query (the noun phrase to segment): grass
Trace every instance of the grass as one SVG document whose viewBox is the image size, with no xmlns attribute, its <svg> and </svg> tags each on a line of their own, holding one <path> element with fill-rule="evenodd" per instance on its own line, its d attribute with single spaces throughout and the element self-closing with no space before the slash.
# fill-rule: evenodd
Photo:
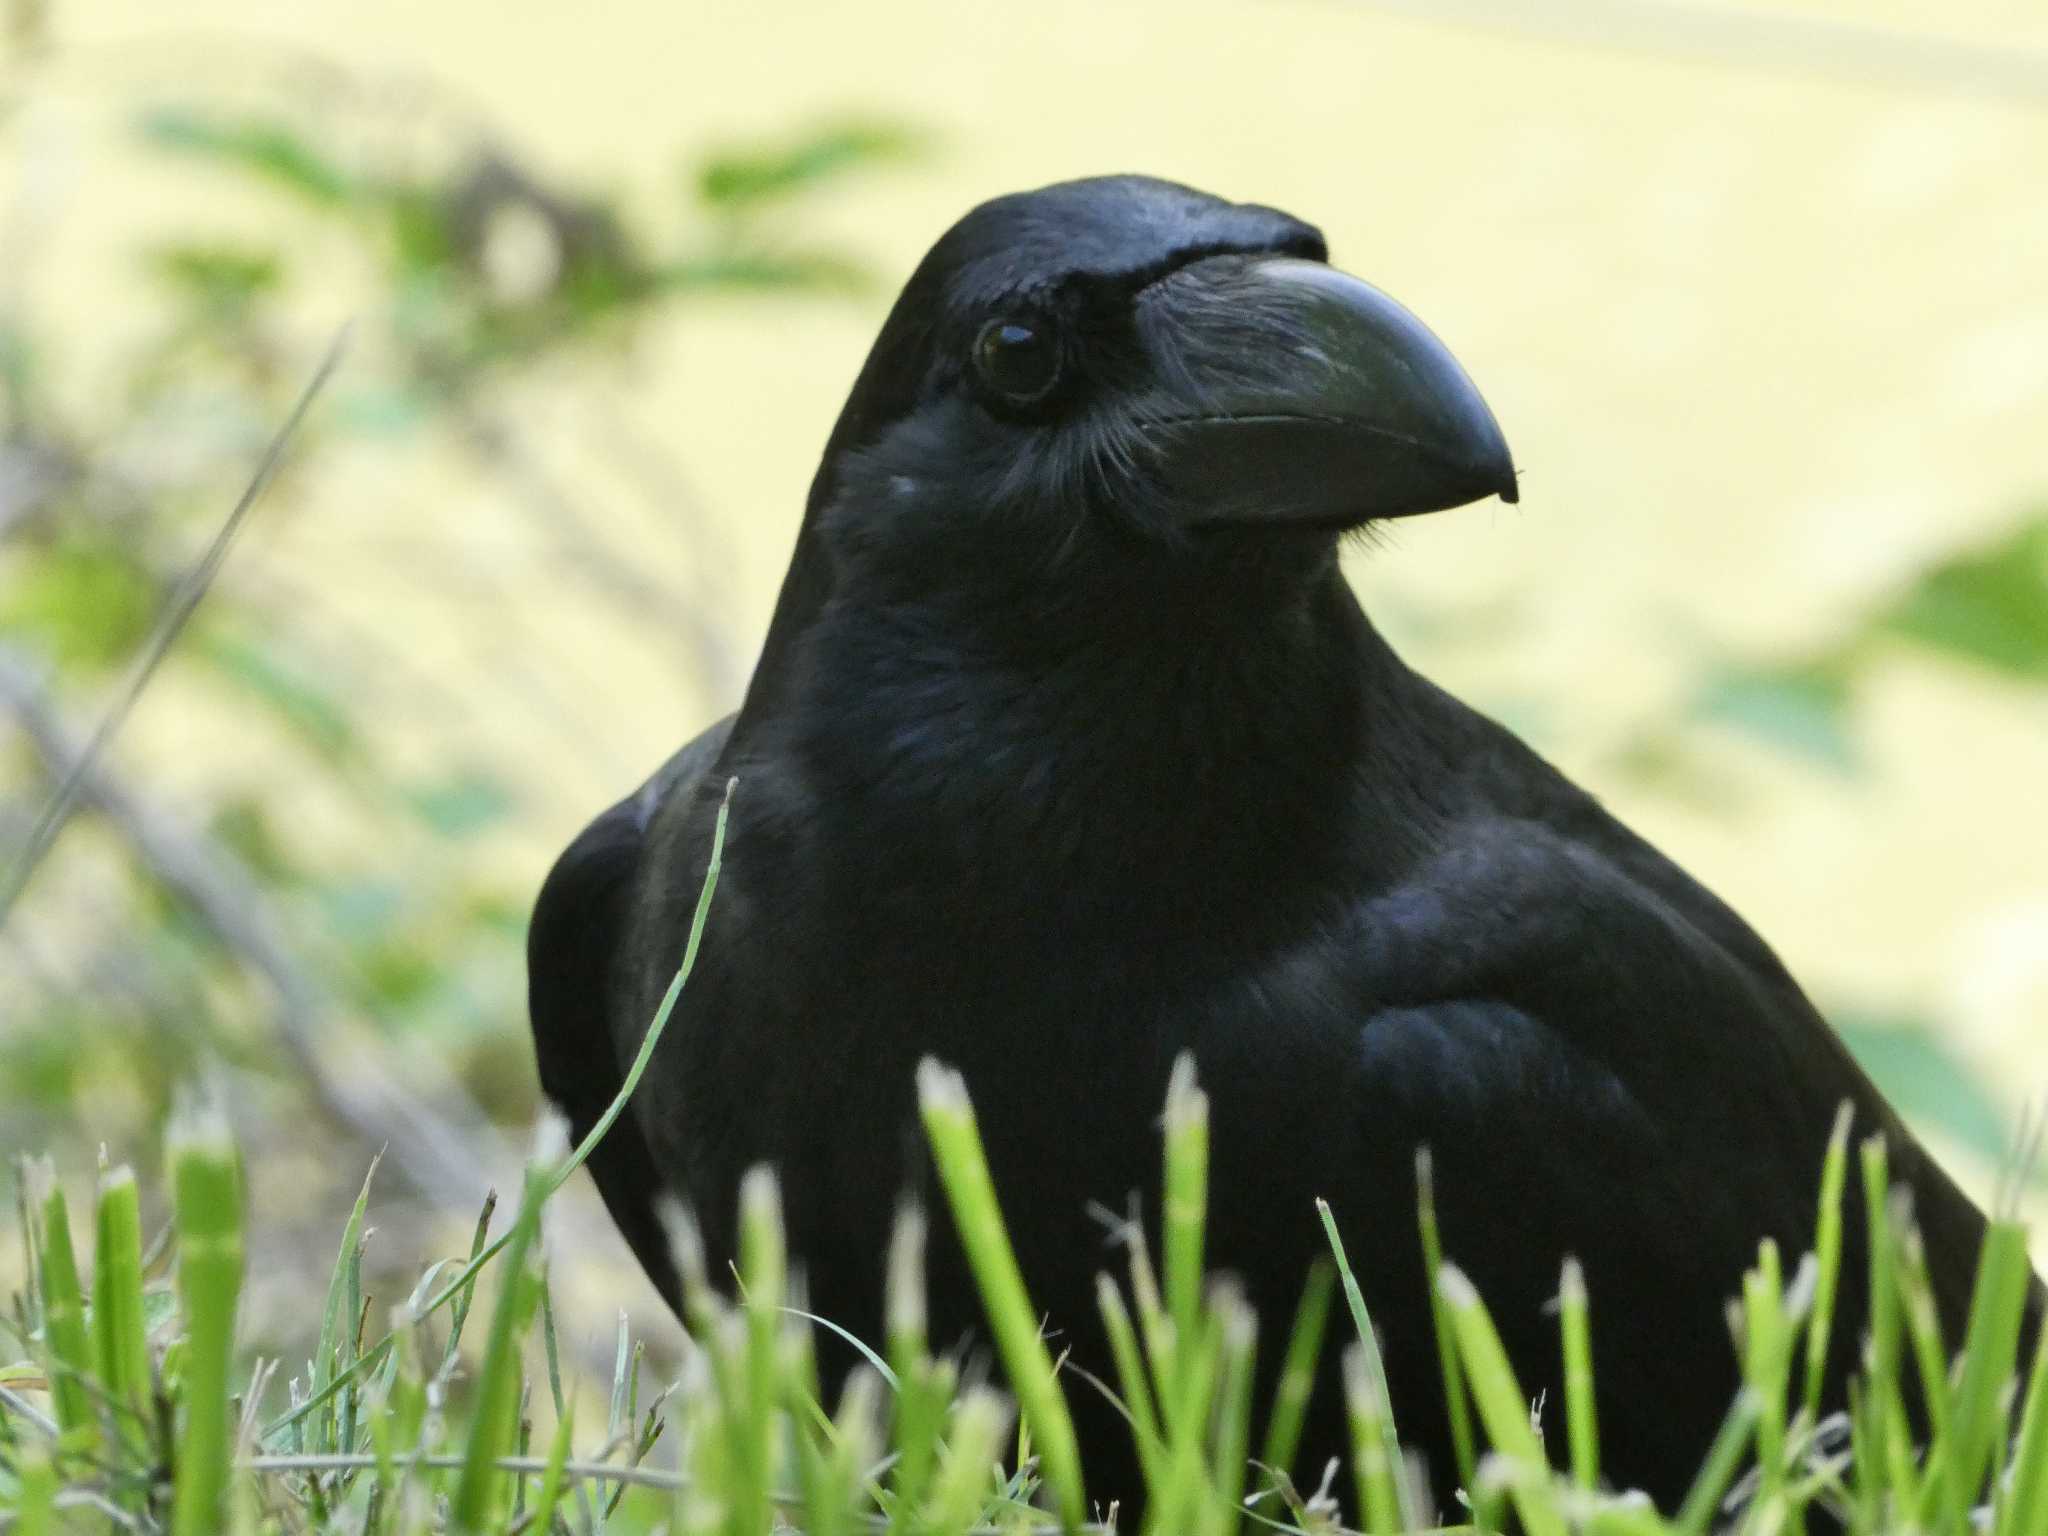
<svg viewBox="0 0 2048 1536">
<path fill-rule="evenodd" d="M 1095 1390 L 1056 1369 L 1012 1253 L 963 1081 L 935 1062 L 917 1080 L 929 1142 L 1015 1399 L 969 1382 L 925 1338 L 922 1213 L 904 1210 L 887 1250 L 887 1337 L 829 1403 L 820 1392 L 811 1318 L 791 1288 L 778 1191 L 765 1169 L 745 1181 L 735 1295 L 716 1288 L 687 1214 L 670 1218 L 692 1342 L 677 1383 L 643 1403 L 639 1355 L 622 1323 L 603 1434 L 580 1435 L 560 1367 L 542 1238 L 546 1205 L 622 1108 L 689 978 L 719 870 L 723 812 L 688 949 L 613 1112 L 571 1153 L 555 1129 L 542 1135 L 509 1226 L 495 1238 L 487 1203 L 466 1262 L 445 1280 L 436 1265 L 374 1338 L 361 1272 L 370 1183 L 345 1224 L 307 1369 L 278 1390 L 275 1362 L 242 1362 L 233 1344 L 246 1241 L 238 1154 L 217 1113 L 188 1109 L 170 1137 L 170 1241 L 146 1250 L 134 1177 L 119 1167 L 101 1172 L 90 1270 L 80 1266 L 66 1199 L 47 1166 L 24 1169 L 18 1218 L 29 1280 L 0 1333 L 0 1528 L 24 1536 L 73 1531 L 391 1536 L 633 1532 L 752 1536 L 790 1527 L 815 1536 L 955 1536 L 1081 1528 L 1092 1515 L 1065 1391 Z M 1559 1276 L 1565 1441 L 1554 1466 L 1481 1296 L 1439 1249 L 1428 1160 L 1418 1165 L 1419 1240 L 1437 1283 L 1437 1351 L 1452 1399 L 1466 1531 L 1555 1536 L 1797 1536 L 1826 1522 L 1858 1536 L 2048 1536 L 2048 1361 L 2037 1357 L 2023 1395 L 2016 1357 L 2029 1274 L 2024 1228 L 2002 1214 L 1991 1224 L 1964 1337 L 1943 1340 L 1908 1202 L 1890 1187 L 1882 1142 L 1860 1147 L 1861 1194 L 1874 1236 L 1867 1275 L 1842 1273 L 1840 1211 L 1853 1158 L 1846 1115 L 1829 1145 L 1814 1252 L 1791 1266 L 1766 1242 L 1733 1307 L 1743 1384 L 1688 1496 L 1672 1511 L 1602 1483 L 1589 1315 L 1599 1301 L 1569 1261 Z M 1333 1262 L 1312 1272 L 1283 1347 L 1283 1383 L 1252 1459 L 1257 1320 L 1230 1280 L 1204 1273 L 1209 1112 L 1190 1060 L 1174 1070 L 1165 1111 L 1160 1268 L 1135 1233 L 1122 1281 L 1103 1275 L 1097 1292 L 1149 1496 L 1146 1530 L 1181 1536 L 1338 1529 L 1333 1499 L 1288 1481 L 1310 1373 L 1326 1346 L 1333 1292 L 1342 1289 L 1353 1337 L 1343 1351 L 1357 1517 L 1373 1536 L 1416 1530 L 1418 1508 L 1365 1301 L 1326 1210 Z M 1818 1418 L 1835 1300 L 1848 1285 L 1868 1287 L 1871 1323 L 1846 1415 Z"/>
</svg>

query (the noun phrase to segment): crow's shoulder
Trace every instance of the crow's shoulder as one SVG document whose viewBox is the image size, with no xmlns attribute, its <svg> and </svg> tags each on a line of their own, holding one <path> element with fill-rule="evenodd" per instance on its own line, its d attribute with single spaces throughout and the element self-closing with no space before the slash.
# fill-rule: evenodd
<svg viewBox="0 0 2048 1536">
<path fill-rule="evenodd" d="M 570 1121 L 572 1137 L 580 1141 L 608 1108 L 623 1082 L 618 1043 L 634 1022 L 621 1017 L 637 1006 L 637 992 L 625 962 L 649 827 L 662 805 L 700 781 L 715 762 L 731 727 L 730 717 L 703 733 L 670 759 L 636 791 L 593 820 L 555 861 L 537 899 L 527 938 L 529 1008 L 541 1087 Z M 632 1116 L 622 1116 L 586 1164 L 616 1221 L 648 1273 L 672 1300 L 677 1296 L 676 1279 L 653 1201 L 664 1183 Z"/>
</svg>

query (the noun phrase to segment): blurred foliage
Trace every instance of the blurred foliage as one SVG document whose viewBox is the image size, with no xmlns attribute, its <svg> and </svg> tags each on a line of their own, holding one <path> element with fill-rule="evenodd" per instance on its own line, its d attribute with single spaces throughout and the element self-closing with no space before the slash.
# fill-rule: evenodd
<svg viewBox="0 0 2048 1536">
<path fill-rule="evenodd" d="M 1888 667 L 1915 658 L 1955 669 L 1957 676 L 2030 692 L 2048 684 L 2048 506 L 2025 510 L 1990 540 L 1946 552 L 1854 608 L 1824 642 L 1769 654 L 1738 654 L 1711 635 L 1691 638 L 1690 681 L 1669 713 L 1644 719 L 1600 764 L 1604 774 L 1719 815 L 1744 816 L 1754 802 L 1717 742 L 1734 739 L 1816 772 L 1848 778 L 1882 775 L 1885 765 L 1859 726 L 1861 703 Z M 1910 1000 L 1819 996 L 1819 1001 L 1855 1055 L 1904 1113 L 1996 1165 L 2009 1158 L 2015 1129 L 2000 1103 L 1950 1045 L 1941 1018 Z M 1425 659 L 1479 648 L 1512 649 L 1530 617 L 1519 603 L 1457 613 L 1430 612 L 1407 595 L 1374 609 L 1397 626 L 1408 650 Z M 1548 698 L 1519 696 L 1475 701 L 1541 743 L 1561 713 Z"/>
<path fill-rule="evenodd" d="M 1697 717 L 1743 731 L 1829 768 L 1854 772 L 1866 762 L 1854 720 L 1860 687 L 1901 650 L 1916 651 L 2014 685 L 2048 685 L 2048 507 L 2023 515 L 1991 543 L 1948 553 L 1897 588 L 1866 603 L 1830 642 L 1807 653 L 1724 665 L 1704 679 L 1692 703 Z"/>
<path fill-rule="evenodd" d="M 107 377 L 79 378 L 41 316 L 0 304 L 0 651 L 82 735 L 198 547 L 228 507 L 310 359 L 303 299 L 329 279 L 310 249 L 364 273 L 359 345 L 345 377 L 301 437 L 263 515 L 283 521 L 341 457 L 432 434 L 465 459 L 495 504 L 548 525 L 564 555 L 560 578 L 602 588 L 653 631 L 710 605 L 679 599 L 550 488 L 499 411 L 508 382 L 542 389 L 568 359 L 621 354 L 673 307 L 739 293 L 861 293 L 872 277 L 855 255 L 804 236 L 810 200 L 858 174 L 912 160 L 924 139 L 904 124 L 850 118 L 686 158 L 671 188 L 667 236 L 649 236 L 618 195 L 537 172 L 502 124 L 470 124 L 437 156 L 401 142 L 365 147 L 289 103 L 263 108 L 122 99 L 112 105 L 162 170 L 257 202 L 261 236 L 224 232 L 201 214 L 156 231 L 134 254 L 154 319 Z M 307 628 L 296 593 L 237 575 L 234 563 L 176 652 L 176 683 L 204 729 L 236 742 L 236 769 L 204 784 L 156 782 L 153 765 L 116 756 L 147 809 L 190 832 L 204 871 L 250 892 L 331 1019 L 349 1023 L 345 1070 L 434 1084 L 430 1063 L 490 1119 L 518 1123 L 533 1110 L 520 947 L 530 889 L 506 883 L 482 851 L 527 810 L 506 767 L 460 753 L 428 768 L 391 750 L 376 717 L 411 680 L 403 638 L 366 630 L 353 638 L 384 674 L 370 690 Z M 304 1093 L 272 1034 L 273 1005 L 244 940 L 195 908 L 185 880 L 115 816 L 73 830 L 41 889 L 0 938 L 12 983 L 0 998 L 0 1127 L 9 1146 L 124 1137 L 127 1151 L 147 1158 L 175 1081 L 212 1064 L 265 1078 L 295 1135 Z M 1733 657 L 1707 647 L 1690 694 L 1606 765 L 1659 792 L 1706 795 L 1740 813 L 1741 799 L 1697 748 L 1708 735 L 1734 733 L 1831 773 L 1882 773 L 1857 728 L 1858 701 L 1874 673 L 1905 652 L 1936 656 L 2023 689 L 2048 684 L 2048 510 L 2035 510 L 1986 547 L 1954 551 L 1866 606 L 1829 643 L 1798 654 Z M 2006 1134 L 1996 1108 L 1922 1017 L 1843 1013 L 1848 1037 L 1893 1095 L 1969 1144 L 1989 1152 Z M 10 744 L 0 763 L 0 849 L 9 849 L 49 788 L 49 761 Z M 1425 644 L 1513 647 L 1515 614 L 1410 615 Z M 715 612 L 692 652 L 709 693 L 730 691 L 719 648 L 750 640 L 715 633 Z M 1554 718 L 1551 699 L 1488 701 L 1519 727 Z M 339 806 L 347 835 L 308 836 Z"/>
<path fill-rule="evenodd" d="M 0 656 L 17 710 L 47 711 L 75 747 L 242 484 L 309 367 L 307 297 L 327 306 L 336 265 L 354 277 L 356 345 L 344 375 L 301 432 L 259 518 L 283 524 L 343 456 L 434 433 L 509 517 L 536 520 L 573 555 L 561 573 L 635 595 L 645 615 L 694 606 L 653 586 L 634 558 L 536 476 L 502 401 L 514 383 L 544 398 L 565 356 L 619 356 L 662 314 L 737 291 L 832 295 L 864 291 L 872 277 L 856 256 L 803 234 L 817 193 L 918 152 L 918 134 L 883 120 L 846 119 L 687 160 L 662 241 L 643 233 L 616 194 L 535 172 L 504 125 L 437 118 L 431 142 L 352 125 L 277 91 L 271 105 L 225 107 L 226 94 L 175 81 L 178 97 L 138 104 L 127 86 L 104 105 L 138 155 L 193 187 L 193 213 L 149 233 L 131 267 L 147 298 L 117 312 L 145 326 L 119 349 L 112 379 L 71 374 L 52 320 L 0 296 Z M 310 626 L 294 594 L 231 560 L 157 683 L 202 730 L 237 744 L 224 770 L 196 789 L 117 749 L 105 765 L 132 804 L 87 805 L 0 939 L 11 981 L 0 993 L 0 1133 L 9 1146 L 109 1139 L 146 1157 L 159 1136 L 172 1084 L 208 1069 L 251 1073 L 268 1083 L 287 1135 L 305 1135 L 304 1095 L 273 1017 L 309 1007 L 343 1073 L 399 1081 L 437 1115 L 451 1093 L 488 1117 L 521 1127 L 535 1108 L 524 1024 L 522 939 L 530 890 L 506 882 L 483 853 L 526 810 L 510 776 L 458 747 L 439 763 L 394 749 L 382 717 L 410 674 L 403 636 L 361 632 L 374 687 Z M 0 748 L 0 868 L 66 763 L 49 730 Z M 234 924 L 189 897 L 195 879 L 245 907 Z M 254 211 L 227 231 L 202 210 L 221 197 Z"/>
<path fill-rule="evenodd" d="M 1859 703 L 1885 667 L 1914 656 L 2007 686 L 2035 689 L 2048 682 L 2048 506 L 2025 511 L 1989 542 L 1948 552 L 1853 610 L 1831 638 L 1808 649 L 1760 657 L 1715 657 L 1705 665 L 1680 718 L 1639 739 L 1618 765 L 1655 787 L 1699 784 L 1708 772 L 1687 754 L 1688 727 L 1734 733 L 1821 771 L 1845 776 L 1883 772 L 1859 728 Z M 2009 1156 L 2014 1130 L 1999 1104 L 1947 1043 L 1940 1019 L 1910 1008 L 1869 1006 L 1865 1000 L 1844 999 L 1827 1010 L 1849 1046 L 1902 1111 L 1995 1164 Z"/>
<path fill-rule="evenodd" d="M 1684 727 L 1694 723 L 1733 732 L 1827 772 L 1851 775 L 1882 771 L 1859 730 L 1858 703 L 1881 671 L 1902 657 L 1915 655 L 2011 686 L 2034 689 L 2048 683 L 2048 507 L 2031 509 L 1986 543 L 1949 552 L 1854 610 L 1832 638 L 1810 649 L 1774 656 L 1718 659 L 1705 666 L 1682 719 L 1658 738 L 1638 742 L 1628 767 L 1653 784 L 1674 785 L 1701 771 L 1684 760 Z M 1930 1125 L 1995 1165 L 2011 1155 L 2013 1128 L 1996 1100 L 1946 1043 L 1940 1020 L 1917 1011 L 1840 1001 L 1828 1011 L 1846 1042 L 1905 1115 Z"/>
<path fill-rule="evenodd" d="M 142 136 L 167 153 L 189 156 L 265 187 L 307 215 L 339 218 L 381 260 L 390 327 L 419 364 L 414 388 L 460 391 L 489 364 L 529 363 L 568 342 L 600 337 L 622 340 L 635 317 L 664 300 L 740 287 L 778 289 L 860 289 L 869 280 L 865 269 L 845 254 L 795 243 L 768 231 L 755 212 L 768 201 L 789 202 L 849 173 L 910 156 L 920 141 L 906 129 L 883 122 L 839 123 L 772 147 L 731 149 L 708 157 L 694 171 L 694 238 L 674 249 L 656 249 L 634 234 L 615 203 L 588 192 L 549 185 L 497 147 L 478 147 L 454 171 L 428 175 L 400 166 L 352 171 L 285 122 L 177 107 L 152 109 L 139 119 Z M 197 335 L 216 340 L 282 285 L 286 264 L 276 251 L 168 241 L 150 254 L 160 275 L 187 291 Z M 416 401 L 408 420 L 425 414 L 432 402 Z"/>
<path fill-rule="evenodd" d="M 1991 1164 L 2002 1167 L 2013 1154 L 2013 1129 L 1982 1083 L 1944 1047 L 1935 1022 L 1916 1015 L 1882 1015 L 1844 1009 L 1833 1019 L 1843 1038 L 1874 1078 L 1883 1083 L 1898 1110 L 1912 1120 L 1936 1125 Z"/>
</svg>

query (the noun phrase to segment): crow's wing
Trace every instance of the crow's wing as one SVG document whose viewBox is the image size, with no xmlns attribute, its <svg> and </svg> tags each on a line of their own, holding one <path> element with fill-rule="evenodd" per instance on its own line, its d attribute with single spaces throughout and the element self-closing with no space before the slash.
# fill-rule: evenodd
<svg viewBox="0 0 2048 1536">
<path fill-rule="evenodd" d="M 655 810 L 670 795 L 688 790 L 716 759 L 731 728 L 730 716 L 689 743 L 637 792 L 604 812 L 571 843 L 551 869 L 537 900 L 528 935 L 529 1009 L 542 1088 L 567 1116 L 576 1141 L 588 1133 L 619 1092 L 623 1076 L 616 1039 L 639 1039 L 638 1031 L 615 1030 L 614 1017 L 637 994 L 620 963 L 620 944 L 632 917 L 646 829 Z M 665 1182 L 633 1114 L 623 1114 L 586 1162 L 610 1213 L 645 1270 L 673 1307 L 680 1302 L 679 1284 L 656 1206 Z"/>
<path fill-rule="evenodd" d="M 1720 1315 L 1765 1236 L 1777 1240 L 1788 1274 L 1812 1242 L 1827 1129 L 1842 1103 L 1853 1105 L 1856 1134 L 1886 1137 L 1894 1177 L 1913 1188 L 1943 1327 L 1960 1338 L 1985 1219 L 1919 1144 L 1765 948 L 1710 896 L 1647 861 L 1633 844 L 1572 841 L 1551 829 L 1501 822 L 1476 831 L 1413 883 L 1370 907 L 1359 950 L 1374 951 L 1377 1006 L 1357 1029 L 1346 1093 L 1358 1149 L 1355 1178 L 1329 1181 L 1378 1224 L 1398 1223 L 1399 1210 L 1378 1208 L 1417 1143 L 1433 1146 L 1445 1253 L 1471 1272 L 1518 1361 L 1555 1361 L 1555 1319 L 1544 1315 L 1564 1255 L 1581 1259 L 1591 1291 L 1603 1404 L 1640 1405 L 1601 1429 L 1623 1463 L 1661 1494 L 1681 1494 L 1735 1387 L 1735 1354 Z M 1844 1279 L 1836 1310 L 1835 1363 L 1853 1364 L 1864 1324 L 1862 1200 L 1846 1200 Z"/>
<path fill-rule="evenodd" d="M 1665 1123 L 1624 1080 L 1540 1017 L 1500 998 L 1474 997 L 1378 1011 L 1362 1027 L 1352 1108 L 1364 1166 L 1380 1186 L 1397 1190 L 1414 1147 L 1429 1145 L 1445 1256 L 1467 1273 L 1488 1305 L 1528 1393 L 1562 1403 L 1554 1298 L 1564 1258 L 1579 1260 L 1590 1288 L 1603 1447 L 1613 1465 L 1664 1500 L 1681 1497 L 1737 1388 L 1736 1356 L 1722 1313 L 1765 1234 L 1789 1245 L 1788 1268 L 1805 1249 L 1814 1204 L 1791 1167 L 1782 1185 L 1750 1168 L 1728 1171 Z M 1430 1320 L 1406 1279 L 1379 1311 L 1395 1357 L 1388 1362 L 1419 1406 L 1436 1396 Z M 1399 1234 L 1413 1224 L 1405 1208 L 1390 1200 L 1367 1223 Z M 1796 1173 L 1809 1183 L 1819 1172 L 1819 1149 Z M 1349 1189 L 1358 1204 L 1374 1198 L 1363 1189 Z M 1402 1255 L 1393 1274 L 1411 1274 Z"/>
</svg>

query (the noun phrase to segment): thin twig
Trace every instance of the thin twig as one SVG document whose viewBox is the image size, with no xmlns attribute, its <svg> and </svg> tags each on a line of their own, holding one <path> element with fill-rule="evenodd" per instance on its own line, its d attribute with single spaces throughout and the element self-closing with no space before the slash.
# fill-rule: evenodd
<svg viewBox="0 0 2048 1536">
<path fill-rule="evenodd" d="M 57 1424 L 16 1393 L 5 1387 L 0 1387 L 0 1406 L 6 1407 L 9 1412 L 19 1415 L 42 1433 L 53 1438 L 59 1433 Z"/>
<path fill-rule="evenodd" d="M 444 1079 L 438 1091 L 424 1091 L 418 1079 L 432 1064 L 391 1065 L 376 1040 L 356 1031 L 338 1034 L 326 990 L 304 967 L 273 922 L 263 892 L 230 853 L 205 839 L 148 799 L 105 762 L 88 766 L 80 778 L 79 800 L 95 808 L 128 844 L 143 867 L 165 888 L 180 898 L 228 953 L 267 984 L 275 997 L 274 1028 L 299 1067 L 318 1108 L 369 1147 L 388 1146 L 393 1165 L 414 1189 L 439 1208 L 473 1210 L 482 1190 L 518 1183 L 521 1157 L 475 1107 L 461 1087 Z M 65 776 L 86 749 L 81 735 L 66 725 L 26 662 L 0 646 L 0 710 L 12 714 L 52 778 Z M 582 1255 L 616 1240 L 608 1219 L 591 1201 L 556 1201 L 549 1213 L 562 1253 Z M 579 1355 L 594 1368 L 609 1368 L 608 1353 L 586 1348 Z M 327 1064 L 336 1059 L 350 1060 L 355 1070 L 343 1078 Z"/>
<path fill-rule="evenodd" d="M 283 1473 L 364 1470 L 378 1467 L 378 1457 L 373 1453 L 308 1453 L 304 1454 L 268 1454 L 244 1457 L 238 1465 L 256 1473 Z M 688 1485 L 688 1478 L 660 1469 L 593 1459 L 565 1460 L 562 1471 L 569 1477 L 630 1483 L 674 1492 Z M 498 1457 L 492 1465 L 503 1472 L 538 1475 L 545 1472 L 549 1464 L 545 1457 Z M 459 1470 L 467 1461 L 463 1455 L 424 1453 L 410 1459 L 415 1465 L 434 1470 Z M 795 1505 L 797 1494 L 775 1495 L 778 1502 Z"/>
<path fill-rule="evenodd" d="M 273 478 L 286 449 L 315 400 L 337 368 L 346 349 L 351 328 L 345 325 L 337 334 L 284 423 L 274 435 L 247 486 L 199 560 L 184 576 L 148 637 L 115 698 L 68 772 L 62 777 L 0 887 L 0 929 L 4 927 L 16 903 L 66 823 L 84 783 L 212 583 L 238 530 Z"/>
<path fill-rule="evenodd" d="M 443 1204 L 467 1204 L 492 1181 L 491 1172 L 516 1162 L 509 1148 L 494 1146 L 474 1127 L 466 1134 L 395 1086 L 396 1073 L 359 1073 L 346 1082 L 328 1070 L 323 1046 L 330 1045 L 324 990 L 302 967 L 270 920 L 262 894 L 236 865 L 126 783 L 67 726 L 24 662 L 0 649 L 0 706 L 13 715 L 51 775 L 72 786 L 72 799 L 92 805 L 117 829 L 157 880 L 184 900 L 225 948 L 268 983 L 277 1000 L 276 1030 L 307 1076 L 320 1103 L 369 1144 L 390 1143 L 395 1161 L 415 1187 Z"/>
<path fill-rule="evenodd" d="M 106 1517 L 121 1529 L 140 1532 L 146 1529 L 136 1516 L 120 1508 L 96 1490 L 72 1488 L 59 1491 L 54 1498 L 54 1507 L 59 1510 L 78 1509 L 90 1509 Z M 17 1525 L 20 1517 L 16 1512 L 0 1513 L 0 1530 L 12 1529 Z"/>
<path fill-rule="evenodd" d="M 380 1465 L 374 1453 L 265 1454 L 239 1460 L 239 1469 L 260 1474 L 281 1474 L 371 1470 Z M 692 1481 L 681 1474 L 643 1466 L 631 1466 L 606 1461 L 570 1459 L 562 1463 L 562 1474 L 573 1479 L 627 1483 L 672 1492 L 688 1489 Z M 1050 1522 L 1028 1525 L 976 1526 L 962 1536 L 1055 1536 L 1063 1528 Z M 546 1473 L 550 1464 L 546 1458 L 530 1456 L 496 1457 L 492 1466 L 505 1473 L 537 1476 Z M 420 1453 L 408 1459 L 411 1464 L 434 1470 L 459 1470 L 466 1460 L 462 1455 Z M 770 1501 L 783 1508 L 802 1509 L 802 1500 L 796 1493 L 772 1492 Z M 1086 1523 L 1078 1528 L 1081 1532 L 1108 1532 L 1109 1527 Z M 870 1516 L 867 1523 L 878 1527 L 887 1524 L 883 1516 Z"/>
</svg>

